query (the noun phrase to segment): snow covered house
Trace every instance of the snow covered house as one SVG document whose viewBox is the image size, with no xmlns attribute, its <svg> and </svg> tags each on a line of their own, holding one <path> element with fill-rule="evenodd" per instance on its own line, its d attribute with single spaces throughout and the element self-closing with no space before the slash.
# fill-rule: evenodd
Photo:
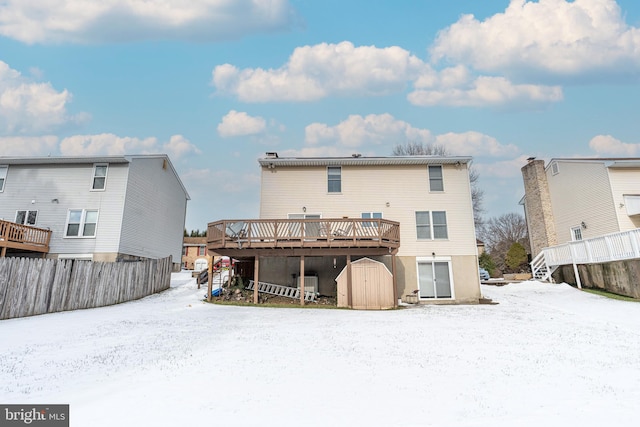
<svg viewBox="0 0 640 427">
<path fill-rule="evenodd" d="M 544 161 L 532 158 L 522 169 L 525 191 L 525 195 L 521 201 L 524 208 L 534 261 L 532 265 L 534 272 L 541 279 L 549 278 L 554 269 L 561 265 L 603 263 L 627 259 L 640 258 L 640 158 L 553 158 L 545 166 Z"/>
<path fill-rule="evenodd" d="M 259 281 L 296 287 L 303 283 L 305 290 L 311 289 L 319 294 L 337 296 L 336 279 L 343 269 L 351 270 L 353 261 L 365 257 L 383 263 L 392 275 L 392 293 L 357 288 L 359 292 L 392 295 L 391 306 L 395 306 L 398 300 L 410 295 L 425 303 L 477 303 L 480 297 L 477 253 L 468 167 L 471 158 L 431 156 L 389 157 L 290 158 L 268 152 L 266 157 L 259 159 L 261 170 L 260 219 L 223 220 L 208 224 L 208 250 L 212 252 L 237 258 L 254 258 Z M 353 274 L 347 274 L 347 305 L 352 306 L 354 288 L 363 285 L 352 282 Z M 364 274 L 357 276 L 368 283 L 379 282 Z"/>
<path fill-rule="evenodd" d="M 68 258 L 104 261 L 131 260 L 172 256 L 175 264 L 180 265 L 186 209 L 189 196 L 167 155 L 134 155 L 130 156 L 29 158 L 23 157 L 0 157 L 0 245 L 3 255 L 19 254 L 25 256 L 41 253 L 51 258 Z"/>
</svg>

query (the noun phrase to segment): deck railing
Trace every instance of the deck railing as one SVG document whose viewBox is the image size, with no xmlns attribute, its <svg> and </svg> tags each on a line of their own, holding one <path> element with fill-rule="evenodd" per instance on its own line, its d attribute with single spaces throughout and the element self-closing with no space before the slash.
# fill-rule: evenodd
<svg viewBox="0 0 640 427">
<path fill-rule="evenodd" d="M 354 247 L 369 248 L 398 248 L 400 244 L 399 222 L 381 219 L 366 219 L 345 218 L 341 219 L 263 219 L 241 220 L 225 220 L 209 223 L 207 233 L 209 249 L 278 248 L 325 248 L 329 247 L 342 248 Z"/>
<path fill-rule="evenodd" d="M 49 230 L 26 225 L 23 225 L 7 221 L 0 220 L 0 248 L 2 248 L 2 253 L 6 252 L 6 248 L 10 248 L 26 250 L 38 252 L 48 252 L 51 235 L 51 231 Z"/>
</svg>

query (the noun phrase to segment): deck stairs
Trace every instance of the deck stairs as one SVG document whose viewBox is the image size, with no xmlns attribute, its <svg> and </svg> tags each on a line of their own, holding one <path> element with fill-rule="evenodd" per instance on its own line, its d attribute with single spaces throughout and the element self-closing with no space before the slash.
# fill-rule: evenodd
<svg viewBox="0 0 640 427">
<path fill-rule="evenodd" d="M 544 251 L 542 251 L 534 258 L 530 264 L 532 273 L 534 280 L 542 281 L 546 281 L 553 282 L 552 274 L 559 266 L 549 266 L 546 261 Z"/>
<path fill-rule="evenodd" d="M 300 289 L 287 286 L 274 284 L 263 282 L 259 282 L 258 287 L 258 292 L 263 293 L 295 299 L 300 299 Z M 305 291 L 305 295 L 304 300 L 310 302 L 315 301 L 317 295 L 312 291 Z M 250 280 L 245 289 L 254 290 L 254 280 Z"/>
</svg>

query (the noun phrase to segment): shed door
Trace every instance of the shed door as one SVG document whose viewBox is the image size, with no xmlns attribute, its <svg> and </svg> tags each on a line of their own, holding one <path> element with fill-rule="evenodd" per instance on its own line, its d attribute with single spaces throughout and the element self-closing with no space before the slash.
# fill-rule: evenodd
<svg viewBox="0 0 640 427">
<path fill-rule="evenodd" d="M 392 284 L 383 270 L 384 267 L 377 264 L 372 264 L 367 263 L 352 266 L 353 282 L 352 293 L 353 299 L 353 308 L 375 309 L 388 308 L 393 307 L 393 293 Z"/>
</svg>

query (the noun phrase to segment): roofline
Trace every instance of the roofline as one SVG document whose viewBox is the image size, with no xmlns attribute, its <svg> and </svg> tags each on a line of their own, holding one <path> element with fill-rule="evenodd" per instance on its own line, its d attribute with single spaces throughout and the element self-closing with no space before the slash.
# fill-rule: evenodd
<svg viewBox="0 0 640 427">
<path fill-rule="evenodd" d="M 133 159 L 161 158 L 166 160 L 173 173 L 186 196 L 187 200 L 191 200 L 190 196 L 179 175 L 176 171 L 168 155 L 166 154 L 139 154 L 137 155 L 105 156 L 58 156 L 36 157 L 10 157 L 0 156 L 0 164 L 7 165 L 34 165 L 57 164 L 91 164 L 98 163 L 121 164 L 131 163 Z"/>
<path fill-rule="evenodd" d="M 373 166 L 408 165 L 434 165 L 451 164 L 456 165 L 467 164 L 471 162 L 472 157 L 468 156 L 403 156 L 381 157 L 371 157 L 354 156 L 350 157 L 309 157 L 305 158 L 289 157 L 267 157 L 258 159 L 259 164 L 264 167 L 270 167 L 317 166 Z"/>
<path fill-rule="evenodd" d="M 640 158 L 551 158 L 545 168 L 546 171 L 554 161 L 559 161 L 563 162 L 576 163 L 584 162 L 591 163 L 603 163 L 606 168 L 635 168 L 640 167 Z"/>
</svg>

